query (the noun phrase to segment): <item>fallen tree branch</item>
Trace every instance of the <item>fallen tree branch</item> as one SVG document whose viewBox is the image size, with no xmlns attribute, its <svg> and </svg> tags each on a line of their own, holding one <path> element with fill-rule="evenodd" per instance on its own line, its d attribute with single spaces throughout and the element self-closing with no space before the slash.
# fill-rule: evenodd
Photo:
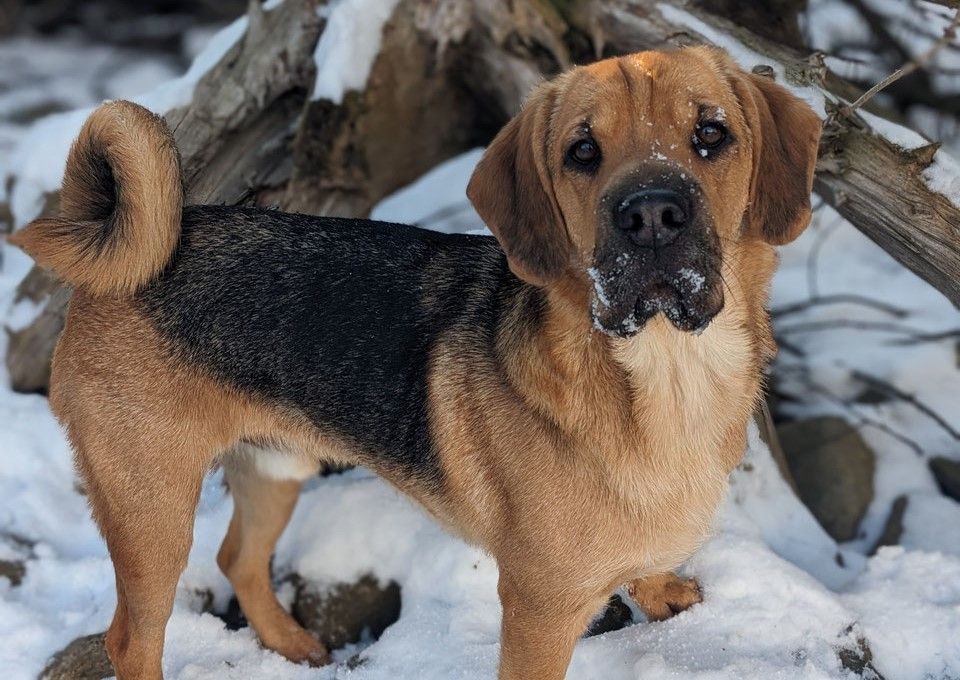
<svg viewBox="0 0 960 680">
<path fill-rule="evenodd" d="M 800 322 L 790 325 L 779 326 L 777 330 L 779 334 L 788 335 L 795 333 L 820 332 L 826 330 L 851 329 L 863 331 L 869 331 L 900 334 L 915 338 L 925 332 L 910 326 L 888 322 L 851 319 L 841 319 L 821 320 L 804 322 Z"/>
<path fill-rule="evenodd" d="M 918 456 L 925 457 L 926 453 L 918 443 L 892 428 L 882 421 L 867 416 L 831 391 L 811 378 L 809 369 L 804 366 L 795 366 L 792 371 L 784 371 L 799 380 L 809 392 L 819 394 L 828 401 L 844 411 L 858 428 L 871 427 L 884 433 L 905 445 L 915 452 Z"/>
<path fill-rule="evenodd" d="M 906 310 L 872 298 L 854 294 L 833 294 L 814 297 L 800 302 L 771 309 L 770 313 L 772 318 L 779 318 L 802 312 L 817 306 L 840 304 L 853 304 L 871 308 L 901 319 L 908 314 Z"/>
<path fill-rule="evenodd" d="M 889 341 L 887 344 L 894 345 L 908 345 L 942 341 L 948 339 L 960 338 L 960 328 L 937 332 L 927 332 L 915 334 L 908 337 Z"/>
<path fill-rule="evenodd" d="M 890 383 L 855 369 L 852 373 L 852 377 L 877 390 L 882 393 L 896 398 L 909 404 L 932 420 L 955 440 L 960 440 L 960 432 L 952 426 L 946 419 L 933 409 L 921 401 L 915 396 L 904 391 Z"/>
</svg>

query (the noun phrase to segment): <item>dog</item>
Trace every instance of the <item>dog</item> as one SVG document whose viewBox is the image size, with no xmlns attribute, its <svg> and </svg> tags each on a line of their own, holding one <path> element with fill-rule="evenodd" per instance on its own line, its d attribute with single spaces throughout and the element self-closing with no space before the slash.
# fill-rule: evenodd
<svg viewBox="0 0 960 680">
<path fill-rule="evenodd" d="M 92 113 L 71 150 L 62 187 L 60 216 L 36 220 L 9 239 L 75 289 L 51 368 L 50 403 L 70 439 L 92 508 L 116 568 L 117 606 L 105 643 L 119 679 L 160 679 L 164 632 L 192 540 L 191 528 L 202 480 L 213 465 L 221 464 L 236 507 L 217 560 L 263 645 L 295 662 L 326 663 L 329 653 L 282 609 L 271 588 L 270 557 L 306 479 L 324 462 L 366 466 L 409 495 L 448 528 L 488 551 L 497 561 L 502 609 L 500 680 L 563 679 L 578 637 L 614 589 L 624 584 L 650 619 L 662 619 L 701 600 L 698 585 L 671 572 L 701 544 L 745 446 L 747 423 L 761 395 L 762 370 L 775 351 L 766 303 L 778 245 L 792 241 L 806 226 L 821 122 L 809 106 L 769 79 L 743 72 L 722 50 L 701 47 L 629 55 L 575 68 L 539 86 L 486 150 L 469 183 L 467 195 L 495 237 L 445 234 L 364 220 L 304 216 L 244 207 L 184 206 L 178 151 L 162 119 L 129 102 L 108 102 Z"/>
</svg>

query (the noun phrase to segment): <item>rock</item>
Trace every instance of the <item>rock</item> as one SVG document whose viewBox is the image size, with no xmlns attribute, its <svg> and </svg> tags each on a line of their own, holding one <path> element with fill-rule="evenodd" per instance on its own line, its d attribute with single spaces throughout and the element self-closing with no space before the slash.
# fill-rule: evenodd
<svg viewBox="0 0 960 680">
<path fill-rule="evenodd" d="M 611 597 L 603 611 L 592 621 L 584 637 L 589 637 L 621 629 L 633 623 L 632 611 L 620 596 L 615 594 Z"/>
<path fill-rule="evenodd" d="M 54 655 L 50 662 L 40 675 L 40 680 L 100 680 L 114 676 L 115 674 L 106 652 L 104 643 L 105 633 L 99 633 L 78 638 L 61 651 Z"/>
<path fill-rule="evenodd" d="M 855 429 L 842 418 L 822 417 L 785 424 L 778 429 L 780 440 L 800 497 L 828 533 L 839 542 L 851 540 L 856 537 L 859 525 L 874 495 L 873 483 L 875 463 L 874 455 Z"/>
<path fill-rule="evenodd" d="M 899 543 L 903 529 L 903 518 L 908 505 L 908 499 L 905 495 L 901 495 L 896 498 L 891 507 L 890 513 L 880 536 L 869 552 L 870 555 L 875 555 L 879 548 L 885 546 L 896 545 Z"/>
<path fill-rule="evenodd" d="M 385 629 L 399 618 L 401 602 L 400 586 L 392 581 L 384 587 L 370 574 L 351 584 L 339 584 L 329 589 L 319 590 L 299 577 L 293 577 L 296 593 L 292 609 L 293 616 L 308 630 L 316 635 L 328 649 L 336 649 L 360 640 L 365 629 L 375 638 L 379 637 Z"/>
<path fill-rule="evenodd" d="M 32 542 L 20 536 L 3 532 L 5 533 L 0 533 L 0 553 L 6 556 L 0 560 L 0 579 L 6 578 L 12 587 L 16 587 L 21 584 L 26 574 L 28 560 L 35 557 Z"/>
<path fill-rule="evenodd" d="M 238 599 L 234 596 L 229 600 L 226 610 L 221 612 L 215 611 L 210 612 L 225 622 L 227 629 L 233 631 L 242 629 L 248 627 L 248 622 L 239 605 Z"/>
<path fill-rule="evenodd" d="M 960 502 L 960 461 L 953 460 L 941 457 L 935 457 L 930 459 L 928 464 L 932 473 L 933 474 L 942 493 L 959 502 Z"/>
<path fill-rule="evenodd" d="M 872 651 L 863 636 L 858 636 L 856 640 L 856 646 L 850 647 L 844 647 L 837 650 L 837 654 L 842 667 L 852 672 L 855 676 L 869 680 L 885 680 L 872 663 Z"/>
<path fill-rule="evenodd" d="M 15 587 L 20 585 L 26 572 L 25 564 L 21 561 L 9 560 L 0 560 L 0 578 L 6 578 L 10 581 L 11 586 Z"/>
</svg>

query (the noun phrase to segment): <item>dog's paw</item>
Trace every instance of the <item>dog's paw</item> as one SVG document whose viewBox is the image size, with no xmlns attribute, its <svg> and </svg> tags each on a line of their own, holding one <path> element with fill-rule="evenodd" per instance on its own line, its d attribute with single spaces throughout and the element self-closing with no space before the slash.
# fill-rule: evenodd
<svg viewBox="0 0 960 680">
<path fill-rule="evenodd" d="M 269 648 L 285 657 L 291 662 L 299 664 L 307 664 L 314 667 L 326 665 L 332 662 L 332 658 L 324 645 L 303 629 L 289 632 L 281 644 L 269 645 Z"/>
<path fill-rule="evenodd" d="M 702 593 L 698 582 L 694 578 L 682 579 L 672 573 L 667 573 L 636 580 L 627 584 L 627 592 L 650 621 L 662 621 L 702 601 Z"/>
</svg>

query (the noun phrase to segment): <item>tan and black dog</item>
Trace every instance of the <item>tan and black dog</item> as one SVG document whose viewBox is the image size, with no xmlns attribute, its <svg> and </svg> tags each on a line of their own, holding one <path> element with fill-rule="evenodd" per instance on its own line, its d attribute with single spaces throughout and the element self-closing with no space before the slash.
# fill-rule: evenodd
<svg viewBox="0 0 960 680">
<path fill-rule="evenodd" d="M 37 220 L 11 239 L 76 289 L 53 363 L 51 405 L 69 433 L 96 518 L 115 564 L 118 603 L 106 644 L 119 679 L 160 678 L 165 627 L 189 549 L 201 481 L 213 464 L 223 464 L 236 509 L 218 559 L 261 643 L 294 661 L 325 662 L 328 652 L 283 610 L 272 592 L 268 560 L 298 498 L 299 482 L 325 461 L 365 465 L 414 498 L 450 529 L 487 550 L 497 560 L 503 614 L 501 680 L 561 679 L 587 622 L 623 583 L 653 619 L 699 602 L 699 589 L 669 573 L 702 542 L 744 446 L 747 423 L 760 391 L 762 367 L 774 350 L 765 304 L 776 259 L 773 245 L 789 242 L 805 227 L 821 121 L 805 104 L 771 81 L 743 72 L 720 50 L 695 48 L 631 55 L 572 70 L 539 87 L 488 148 L 469 185 L 469 197 L 496 237 L 445 235 L 405 226 L 230 207 L 184 206 L 177 151 L 163 120 L 128 102 L 106 103 L 91 116 L 70 151 L 59 218 Z"/>
</svg>

